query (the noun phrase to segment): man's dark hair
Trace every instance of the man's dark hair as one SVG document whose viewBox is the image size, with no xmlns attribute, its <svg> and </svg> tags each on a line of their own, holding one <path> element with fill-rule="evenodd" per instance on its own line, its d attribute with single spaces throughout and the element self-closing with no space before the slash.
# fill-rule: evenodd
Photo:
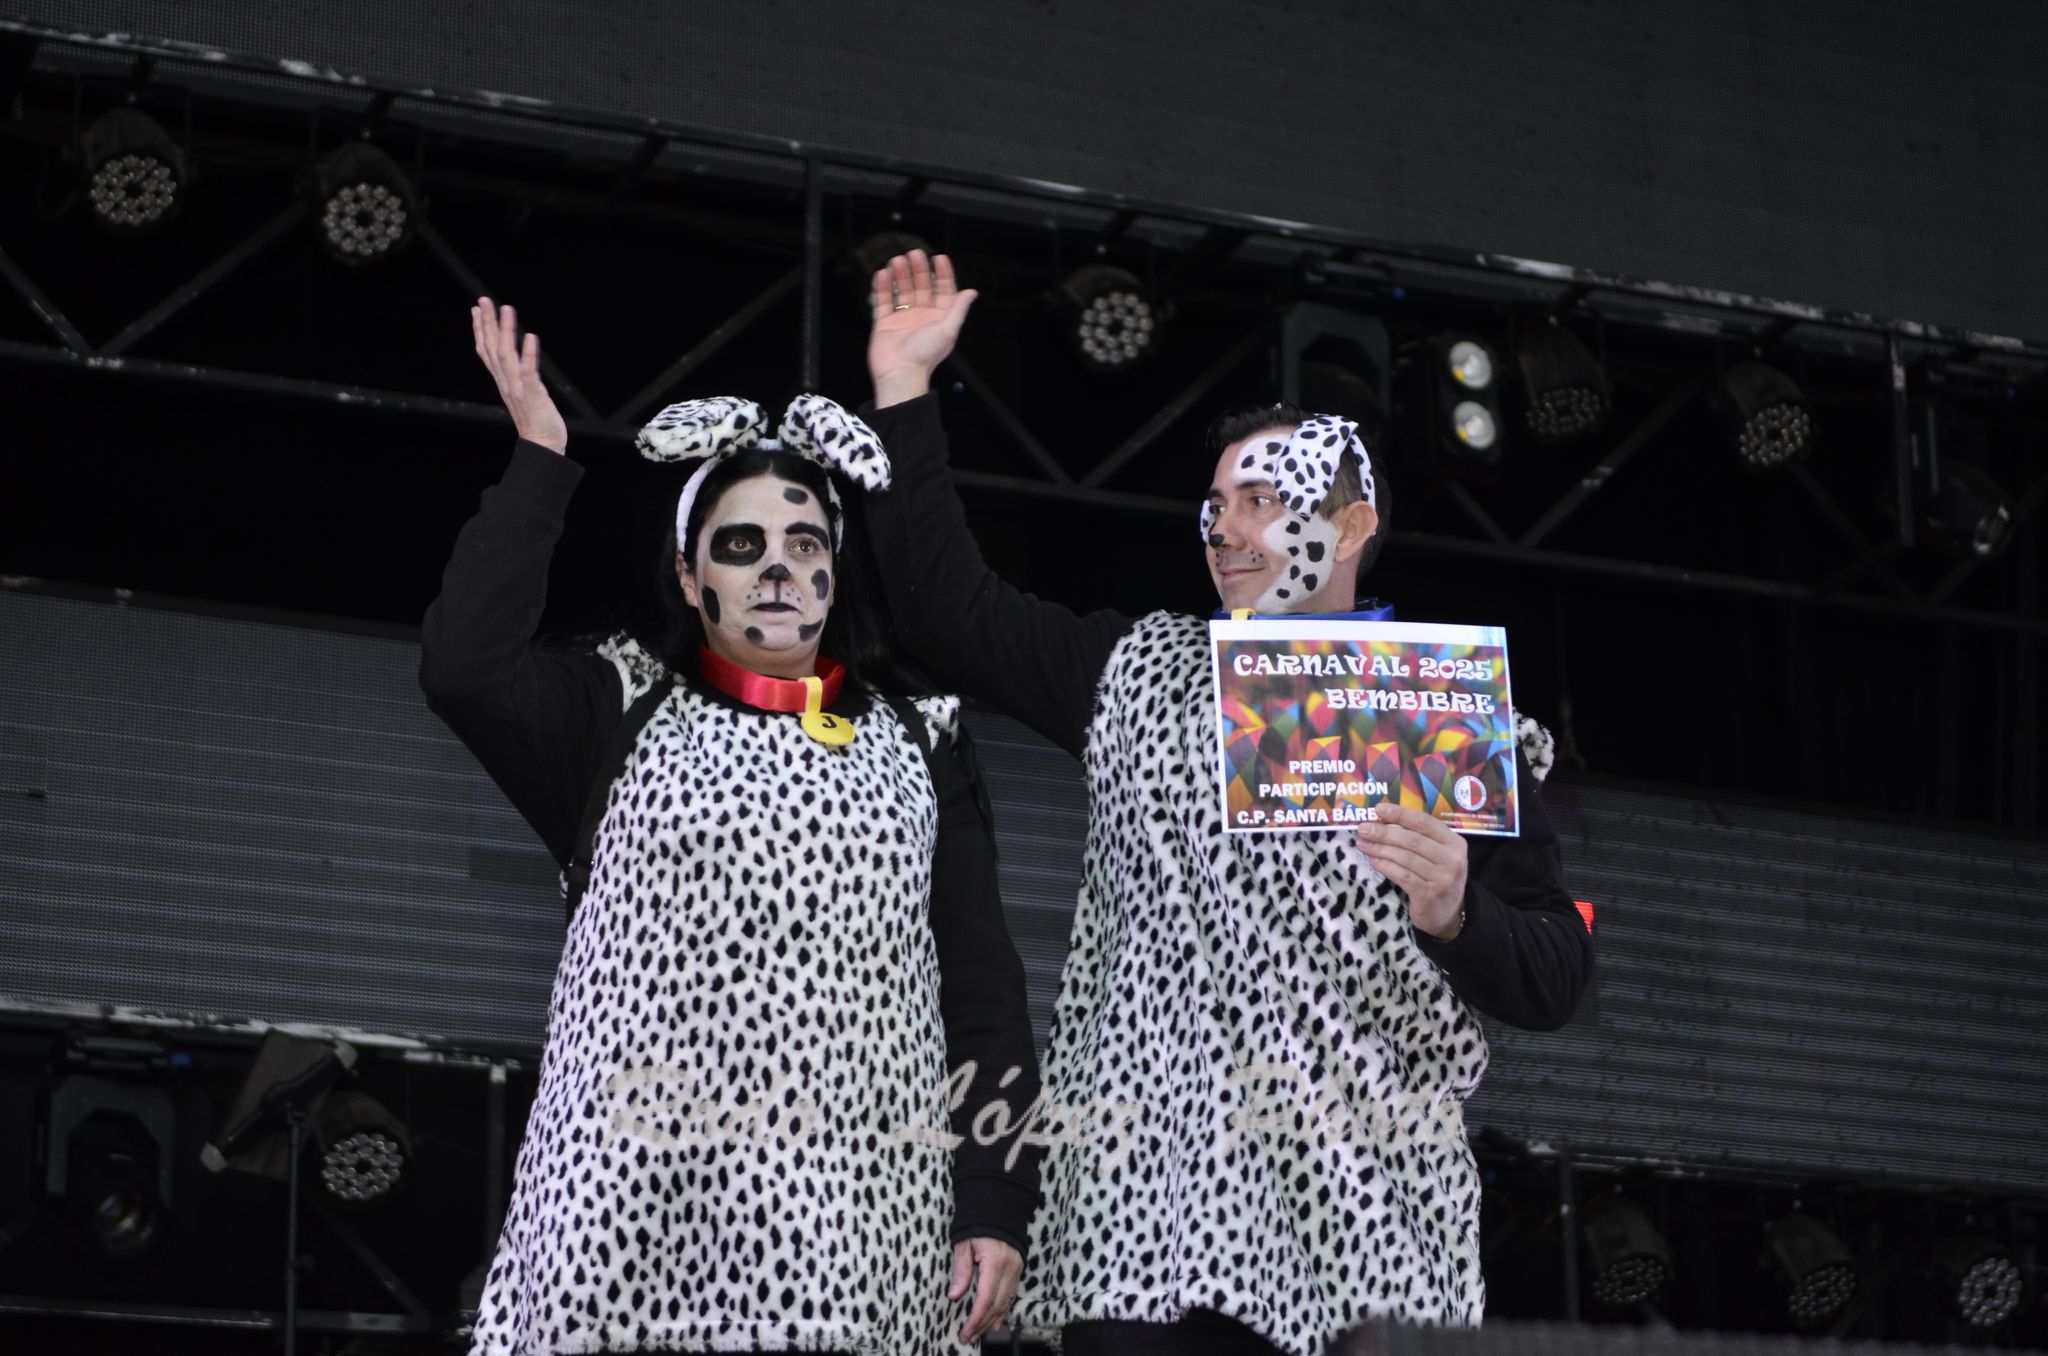
<svg viewBox="0 0 2048 1356">
<path fill-rule="evenodd" d="M 924 696 L 936 689 L 897 654 L 878 601 L 881 596 L 875 565 L 865 543 L 865 519 L 857 489 L 841 493 L 848 519 L 842 529 L 842 545 L 834 551 L 834 586 L 819 652 L 845 666 L 848 682 L 887 693 Z M 733 484 L 767 474 L 809 489 L 823 510 L 829 511 L 828 471 L 813 461 L 791 454 L 751 450 L 731 456 L 711 469 L 699 491 L 686 524 L 686 540 L 694 541 L 712 510 Z M 671 526 L 656 564 L 659 617 L 655 633 L 636 637 L 671 669 L 694 680 L 699 674 L 698 651 L 705 637 L 700 614 L 685 601 L 676 572 L 677 538 Z"/>
<path fill-rule="evenodd" d="M 1238 407 L 1221 413 L 1209 425 L 1205 440 L 1208 465 L 1213 466 L 1228 446 L 1263 430 L 1281 428 L 1291 431 L 1316 415 L 1297 406 L 1282 402 L 1268 405 Z M 1360 554 L 1357 573 L 1362 578 L 1374 565 L 1388 536 L 1392 491 L 1384 455 L 1374 459 L 1376 527 Z M 1364 498 L 1359 462 L 1349 455 L 1341 460 L 1330 491 L 1320 508 L 1321 516 L 1332 520 L 1339 511 Z M 1370 437 L 1367 429 L 1361 424 L 1361 436 Z"/>
</svg>

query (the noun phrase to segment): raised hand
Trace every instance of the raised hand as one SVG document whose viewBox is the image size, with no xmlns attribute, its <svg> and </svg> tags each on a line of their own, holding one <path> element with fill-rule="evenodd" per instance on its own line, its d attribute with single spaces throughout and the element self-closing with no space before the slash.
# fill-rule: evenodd
<svg viewBox="0 0 2048 1356">
<path fill-rule="evenodd" d="M 868 356 L 877 407 L 891 406 L 927 393 L 932 372 L 951 352 L 977 292 L 959 290 L 951 260 L 945 255 L 930 257 L 921 249 L 893 257 L 871 280 L 872 325 Z"/>
<path fill-rule="evenodd" d="M 537 335 L 528 333 L 521 344 L 513 306 L 496 307 L 489 297 L 480 297 L 470 310 L 476 351 L 495 381 L 501 399 L 511 415 L 519 436 L 560 454 L 566 452 L 567 426 L 539 375 L 539 343 Z"/>
</svg>

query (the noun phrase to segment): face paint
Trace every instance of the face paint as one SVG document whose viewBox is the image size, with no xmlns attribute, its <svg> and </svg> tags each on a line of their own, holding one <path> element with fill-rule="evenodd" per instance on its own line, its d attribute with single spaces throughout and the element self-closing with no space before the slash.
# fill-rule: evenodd
<svg viewBox="0 0 2048 1356">
<path fill-rule="evenodd" d="M 695 581 L 708 646 L 723 657 L 759 672 L 794 678 L 814 671 L 818 640 L 827 617 L 834 570 L 828 526 L 815 496 L 771 475 L 758 475 L 729 486 L 703 517 Z"/>
<path fill-rule="evenodd" d="M 1218 461 L 1211 491 L 1202 513 L 1207 562 L 1224 608 L 1251 608 L 1260 612 L 1285 611 L 1289 600 L 1276 595 L 1279 588 L 1298 595 L 1299 585 L 1286 580 L 1287 547 L 1298 540 L 1299 520 L 1288 511 L 1262 467 L 1274 435 L 1262 431 L 1226 448 Z"/>
<path fill-rule="evenodd" d="M 1261 541 L 1272 560 L 1286 564 L 1252 606 L 1260 614 L 1276 614 L 1303 609 L 1329 574 L 1318 562 L 1326 560 L 1338 537 L 1337 525 L 1318 514 L 1305 521 L 1290 514 L 1285 522 L 1273 524 L 1263 533 Z"/>
<path fill-rule="evenodd" d="M 720 565 L 741 566 L 749 565 L 761 559 L 765 551 L 765 534 L 760 526 L 749 523 L 730 523 L 721 526 L 709 536 L 709 554 L 712 561 Z"/>
<path fill-rule="evenodd" d="M 1334 549 L 1341 533 L 1337 524 L 1314 510 L 1303 518 L 1305 461 L 1311 449 L 1296 430 L 1276 429 L 1258 431 L 1225 449 L 1216 465 L 1214 485 L 1200 515 L 1211 573 L 1225 609 L 1247 607 L 1265 616 L 1306 611 L 1319 606 L 1343 606 L 1314 598 L 1336 570 Z M 1319 455 L 1342 456 L 1345 431 L 1337 422 L 1320 417 L 1301 427 L 1315 434 L 1313 450 Z"/>
</svg>

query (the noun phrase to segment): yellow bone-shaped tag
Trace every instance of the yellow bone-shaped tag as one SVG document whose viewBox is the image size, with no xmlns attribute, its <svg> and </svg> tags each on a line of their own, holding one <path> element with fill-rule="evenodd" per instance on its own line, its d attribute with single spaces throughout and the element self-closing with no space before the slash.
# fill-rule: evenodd
<svg viewBox="0 0 2048 1356">
<path fill-rule="evenodd" d="M 800 725 L 808 736 L 829 747 L 842 747 L 853 741 L 856 733 L 853 723 L 848 719 L 822 711 L 822 682 L 817 676 L 805 676 L 801 680 L 805 688 L 805 709 L 800 718 Z"/>
</svg>

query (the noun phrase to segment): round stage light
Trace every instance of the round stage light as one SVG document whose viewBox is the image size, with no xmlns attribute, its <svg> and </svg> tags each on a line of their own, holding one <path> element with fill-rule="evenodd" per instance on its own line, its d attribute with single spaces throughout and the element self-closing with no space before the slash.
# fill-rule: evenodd
<svg viewBox="0 0 2048 1356">
<path fill-rule="evenodd" d="M 318 225 L 323 244 L 331 255 L 345 263 L 364 264 L 390 257 L 411 240 L 418 203 L 407 177 L 387 154 L 368 143 L 357 142 L 341 147 L 320 162 L 312 181 Z"/>
<path fill-rule="evenodd" d="M 1988 558 L 2002 552 L 2010 538 L 2013 516 L 2011 500 L 2002 488 L 1977 466 L 1947 458 L 1939 466 L 1940 488 L 1929 506 L 1929 527 L 1934 536 L 1956 554 Z"/>
<path fill-rule="evenodd" d="M 1450 346 L 1446 355 L 1447 366 L 1453 379 L 1460 385 L 1471 390 L 1483 390 L 1491 385 L 1494 377 L 1494 364 L 1491 353 L 1482 345 L 1472 340 L 1459 340 Z"/>
<path fill-rule="evenodd" d="M 1760 362 L 1747 361 L 1730 368 L 1721 378 L 1720 395 L 1733 427 L 1737 454 L 1746 468 L 1766 472 L 1789 464 L 1808 453 L 1813 441 L 1814 423 L 1808 402 L 1792 379 Z"/>
<path fill-rule="evenodd" d="M 318 1152 L 318 1176 L 329 1197 L 345 1206 L 360 1208 L 381 1204 L 404 1182 L 411 1157 L 410 1137 L 401 1123 L 377 1099 L 357 1089 L 343 1089 L 328 1093 L 313 1109 L 312 1120 Z"/>
<path fill-rule="evenodd" d="M 1518 343 L 1516 357 L 1527 399 L 1525 426 L 1538 443 L 1557 444 L 1584 437 L 1598 430 L 1607 418 L 1611 406 L 1607 377 L 1595 358 L 1576 335 L 1558 325 L 1548 323 L 1525 334 Z"/>
<path fill-rule="evenodd" d="M 1772 1222 L 1766 1230 L 1767 1250 L 1787 1288 L 1787 1308 L 1797 1327 L 1816 1328 L 1835 1317 L 1855 1295 L 1860 1281 L 1850 1253 L 1831 1230 L 1811 1215 L 1796 1210 Z"/>
<path fill-rule="evenodd" d="M 1072 339 L 1085 364 L 1100 372 L 1118 372 L 1134 367 L 1154 350 L 1163 321 L 1159 306 L 1141 281 L 1127 271 L 1107 265 L 1092 265 L 1073 272 L 1059 289 L 1073 317 Z"/>
<path fill-rule="evenodd" d="M 1596 1302 L 1608 1308 L 1628 1308 L 1654 1301 L 1670 1287 L 1674 1272 L 1669 1246 L 1639 1208 L 1623 1197 L 1610 1193 L 1588 1202 L 1581 1211 L 1581 1228 L 1591 1262 L 1591 1293 Z"/>
<path fill-rule="evenodd" d="M 1477 451 L 1486 451 L 1492 448 L 1498 439 L 1498 426 L 1491 411 L 1478 402 L 1466 401 L 1455 405 L 1452 414 L 1453 428 L 1457 438 L 1463 444 Z"/>
<path fill-rule="evenodd" d="M 1943 1239 L 1935 1248 L 1936 1273 L 1956 1311 L 1971 1328 L 1988 1328 L 2006 1321 L 2020 1309 L 2025 1285 L 2019 1268 L 2007 1250 L 1982 1236 Z"/>
<path fill-rule="evenodd" d="M 160 125 L 138 109 L 124 107 L 109 111 L 90 126 L 83 137 L 81 157 L 86 178 L 86 197 L 95 220 L 104 228 L 117 233 L 132 234 L 145 232 L 166 222 L 181 204 L 181 192 L 188 178 L 184 155 Z"/>
<path fill-rule="evenodd" d="M 402 1146 L 393 1137 L 373 1131 L 360 1131 L 349 1135 L 329 1147 L 322 1156 L 320 1174 L 323 1186 L 338 1199 L 348 1204 L 366 1204 L 386 1196 L 397 1186 L 403 1174 L 405 1156 Z"/>
</svg>

